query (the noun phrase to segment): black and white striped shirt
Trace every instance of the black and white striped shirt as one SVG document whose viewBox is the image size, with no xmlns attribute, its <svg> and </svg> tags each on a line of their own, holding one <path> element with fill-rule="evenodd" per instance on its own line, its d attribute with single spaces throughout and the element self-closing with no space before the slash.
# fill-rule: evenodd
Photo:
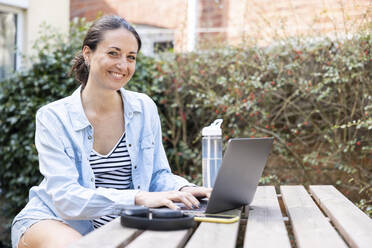
<svg viewBox="0 0 372 248">
<path fill-rule="evenodd" d="M 96 187 L 113 188 L 122 190 L 130 188 L 132 180 L 131 167 L 131 162 L 127 148 L 126 143 L 125 132 L 113 149 L 106 155 L 102 155 L 92 149 L 89 160 L 95 176 L 95 183 Z M 94 228 L 97 228 L 114 219 L 119 216 L 111 215 L 107 215 L 97 219 L 93 219 Z"/>
</svg>

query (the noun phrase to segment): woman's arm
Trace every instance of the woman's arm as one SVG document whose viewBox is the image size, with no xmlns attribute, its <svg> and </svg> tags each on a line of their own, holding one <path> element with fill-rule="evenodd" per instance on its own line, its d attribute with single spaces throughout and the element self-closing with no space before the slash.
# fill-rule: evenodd
<svg viewBox="0 0 372 248">
<path fill-rule="evenodd" d="M 198 207 L 199 202 L 195 197 L 209 197 L 211 189 L 200 187 L 195 187 L 195 185 L 190 183 L 184 178 L 172 174 L 162 142 L 162 134 L 160 120 L 155 103 L 148 97 L 151 109 L 152 117 L 152 133 L 154 138 L 153 171 L 150 187 L 150 192 L 140 191 L 136 196 L 136 205 L 144 205 L 150 207 L 157 207 L 166 206 L 172 209 L 176 209 L 178 208 L 173 202 L 182 202 L 189 208 Z"/>
<path fill-rule="evenodd" d="M 155 103 L 152 101 L 153 112 L 152 121 L 153 123 L 152 128 L 153 128 L 152 132 L 154 136 L 154 162 L 153 168 L 154 168 L 150 186 L 150 191 L 168 191 L 179 190 L 185 186 L 196 186 L 190 183 L 185 179 L 172 173 L 170 168 L 166 154 L 162 142 L 162 133 L 160 120 Z"/>
<path fill-rule="evenodd" d="M 88 182 L 92 178 L 81 178 L 89 176 L 81 172 L 82 168 L 78 168 L 74 160 L 70 158 L 66 152 L 66 147 L 62 140 L 64 139 L 63 135 L 67 130 L 59 130 L 65 128 L 56 113 L 49 109 L 40 109 L 36 116 L 36 127 L 35 142 L 39 157 L 40 172 L 44 176 L 44 180 L 35 192 L 43 198 L 47 198 L 60 216 L 65 219 L 91 219 L 110 214 L 119 214 L 126 205 L 135 205 L 135 195 L 139 192 L 136 190 L 123 190 L 100 188 L 96 189 L 81 185 Z"/>
</svg>

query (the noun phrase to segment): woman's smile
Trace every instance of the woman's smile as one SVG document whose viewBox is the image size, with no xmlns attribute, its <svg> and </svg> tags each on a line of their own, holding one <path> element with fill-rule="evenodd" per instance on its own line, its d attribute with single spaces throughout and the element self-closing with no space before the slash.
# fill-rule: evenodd
<svg viewBox="0 0 372 248">
<path fill-rule="evenodd" d="M 116 72 L 110 71 L 109 70 L 109 74 L 112 76 L 113 76 L 114 79 L 119 81 L 122 80 L 125 76 L 124 74 Z"/>
</svg>

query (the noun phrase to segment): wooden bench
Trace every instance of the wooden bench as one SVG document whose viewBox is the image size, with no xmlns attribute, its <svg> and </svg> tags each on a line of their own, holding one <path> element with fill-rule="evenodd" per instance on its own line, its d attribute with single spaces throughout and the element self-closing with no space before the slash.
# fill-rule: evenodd
<svg viewBox="0 0 372 248">
<path fill-rule="evenodd" d="M 242 247 L 246 248 L 257 247 L 358 247 L 372 247 L 372 220 L 344 196 L 334 187 L 328 186 L 309 186 L 309 192 L 302 186 L 280 186 L 281 194 L 277 194 L 273 186 L 262 186 L 258 187 L 252 204 L 244 208 L 228 211 L 227 214 L 237 214 L 241 216 L 241 221 L 232 224 L 200 223 L 196 228 L 178 231 L 146 231 L 122 227 L 119 218 L 85 236 L 70 247 L 77 248 L 87 247 L 92 248 L 131 247 L 135 248 L 142 247 L 158 248 L 185 247 L 189 248 L 200 247 L 226 248 L 233 247 Z"/>
</svg>

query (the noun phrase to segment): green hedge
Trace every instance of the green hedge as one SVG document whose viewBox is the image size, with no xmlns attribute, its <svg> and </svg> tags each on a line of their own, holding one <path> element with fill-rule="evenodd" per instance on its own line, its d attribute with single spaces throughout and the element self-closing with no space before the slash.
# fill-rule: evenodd
<svg viewBox="0 0 372 248">
<path fill-rule="evenodd" d="M 265 173 L 269 178 L 264 182 L 287 184 L 334 184 L 368 213 L 372 214 L 372 77 L 372 57 L 371 52 L 372 38 L 370 33 L 363 33 L 348 39 L 333 41 L 329 39 L 305 40 L 292 40 L 266 48 L 230 48 L 190 54 L 165 54 L 156 60 L 151 71 L 153 80 L 150 88 L 147 92 L 157 101 L 162 116 L 164 140 L 172 166 L 181 174 L 200 180 L 200 129 L 218 117 L 224 118 L 223 131 L 226 140 L 231 137 L 256 137 L 271 136 L 275 137 L 274 149 Z"/>
<path fill-rule="evenodd" d="M 359 203 L 361 208 L 371 214 L 372 148 L 371 132 L 372 98 L 372 60 L 371 51 L 372 39 L 370 33 L 363 33 L 351 39 L 332 41 L 328 39 L 308 40 L 294 40 L 264 48 L 227 48 L 185 54 L 167 53 L 155 58 L 139 57 L 136 73 L 128 88 L 149 94 L 158 104 L 163 130 L 163 139 L 170 163 L 175 173 L 182 175 L 195 182 L 200 183 L 201 163 L 200 155 L 201 139 L 200 130 L 217 118 L 224 118 L 223 131 L 225 140 L 231 137 L 256 137 L 275 136 L 275 145 L 262 183 L 288 183 L 311 184 L 324 183 L 337 185 L 346 194 Z M 7 216 L 12 217 L 25 205 L 29 188 L 41 180 L 34 143 L 35 113 L 40 106 L 70 94 L 77 86 L 68 73 L 73 55 L 80 49 L 82 37 L 87 26 L 73 24 L 68 41 L 54 35 L 45 37 L 39 41 L 39 52 L 29 70 L 19 73 L 0 83 L 0 148 L 0 187 L 6 200 L 1 206 Z"/>
</svg>

